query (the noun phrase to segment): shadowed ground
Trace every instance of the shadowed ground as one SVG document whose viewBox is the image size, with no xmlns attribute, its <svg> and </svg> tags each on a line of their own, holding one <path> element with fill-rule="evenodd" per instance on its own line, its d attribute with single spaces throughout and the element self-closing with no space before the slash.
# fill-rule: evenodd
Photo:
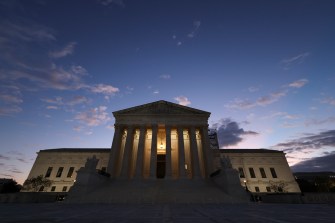
<svg viewBox="0 0 335 223">
<path fill-rule="evenodd" d="M 91 222 L 93 223 L 102 222 L 185 222 L 195 223 L 202 222 L 246 222 L 250 223 L 255 222 L 274 222 L 278 223 L 289 222 L 334 222 L 335 216 L 335 205 L 311 204 L 263 204 L 259 203 L 239 204 L 164 204 L 157 205 L 149 204 L 143 204 L 139 205 L 133 204 L 129 205 L 111 204 L 71 204 L 59 203 L 37 204 L 9 204 L 0 204 L 0 222 L 32 222 L 36 223 L 45 222 L 63 222 L 70 223 L 78 222 L 85 223 Z"/>
</svg>

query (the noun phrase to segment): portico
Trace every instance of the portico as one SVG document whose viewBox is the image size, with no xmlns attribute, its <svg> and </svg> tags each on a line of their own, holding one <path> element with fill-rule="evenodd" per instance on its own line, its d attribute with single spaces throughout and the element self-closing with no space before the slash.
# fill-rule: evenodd
<svg viewBox="0 0 335 223">
<path fill-rule="evenodd" d="M 207 178 L 213 170 L 213 165 L 208 136 L 208 120 L 210 113 L 164 101 L 155 102 L 122 110 L 113 112 L 115 119 L 115 130 L 108 167 L 108 171 L 112 178 L 127 179 L 186 179 Z"/>
</svg>

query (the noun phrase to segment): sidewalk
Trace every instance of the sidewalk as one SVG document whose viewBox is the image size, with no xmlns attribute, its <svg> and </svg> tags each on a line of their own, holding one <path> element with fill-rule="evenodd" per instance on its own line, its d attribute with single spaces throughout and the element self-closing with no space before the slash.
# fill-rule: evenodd
<svg viewBox="0 0 335 223">
<path fill-rule="evenodd" d="M 260 204 L 256 203 L 244 204 L 189 204 L 165 204 L 155 205 L 151 204 L 127 205 L 110 204 L 106 205 L 100 204 L 66 204 L 62 203 L 32 204 L 9 204 L 0 204 L 0 222 L 32 222 L 36 223 L 45 222 L 63 222 L 70 223 L 79 222 L 83 223 L 112 222 L 188 222 L 192 223 L 209 222 L 246 222 L 250 223 L 255 222 L 300 222 L 304 223 L 309 222 L 334 222 L 335 216 L 335 205 L 311 204 Z"/>
</svg>

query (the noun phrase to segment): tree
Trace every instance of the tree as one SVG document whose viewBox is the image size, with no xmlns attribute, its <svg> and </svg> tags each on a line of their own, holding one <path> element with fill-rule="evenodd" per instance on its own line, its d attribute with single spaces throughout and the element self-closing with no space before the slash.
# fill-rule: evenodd
<svg viewBox="0 0 335 223">
<path fill-rule="evenodd" d="M 271 190 L 277 193 L 283 193 L 287 192 L 286 188 L 288 185 L 287 183 L 283 181 L 279 181 L 275 182 L 276 181 L 270 181 L 269 184 L 270 182 L 270 186 Z"/>
<path fill-rule="evenodd" d="M 31 190 L 35 192 L 39 191 L 43 191 L 46 188 L 50 187 L 53 182 L 53 181 L 50 180 L 45 178 L 44 177 L 43 175 L 39 175 L 39 176 L 28 179 L 24 182 L 23 187 L 26 190 L 31 191 Z"/>
<path fill-rule="evenodd" d="M 10 179 L 2 179 L 0 185 L 0 193 L 15 193 L 20 191 L 22 187 L 22 186 L 15 181 L 16 180 Z"/>
</svg>

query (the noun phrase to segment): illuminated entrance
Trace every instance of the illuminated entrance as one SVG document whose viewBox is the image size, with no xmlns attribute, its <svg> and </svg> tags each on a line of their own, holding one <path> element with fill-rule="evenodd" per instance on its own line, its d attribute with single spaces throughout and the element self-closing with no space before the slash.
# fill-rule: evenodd
<svg viewBox="0 0 335 223">
<path fill-rule="evenodd" d="M 166 156 L 165 154 L 161 154 L 159 155 L 158 153 L 157 158 L 157 162 L 156 177 L 161 179 L 165 177 L 166 165 Z"/>
</svg>

